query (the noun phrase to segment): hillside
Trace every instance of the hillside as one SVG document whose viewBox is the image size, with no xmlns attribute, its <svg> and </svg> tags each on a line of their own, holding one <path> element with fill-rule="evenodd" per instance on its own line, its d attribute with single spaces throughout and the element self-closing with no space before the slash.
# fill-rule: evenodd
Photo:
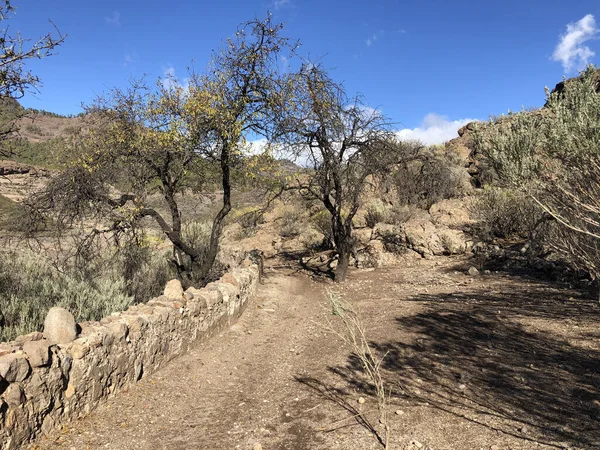
<svg viewBox="0 0 600 450">
<path fill-rule="evenodd" d="M 82 122 L 82 117 L 66 117 L 51 112 L 40 110 L 24 109 L 16 100 L 8 98 L 0 102 L 0 129 L 5 130 L 13 129 L 0 144 L 2 148 L 2 154 L 9 159 L 18 162 L 42 167 L 51 168 L 56 166 L 55 153 L 64 147 L 64 140 L 70 133 L 74 132 Z"/>
<path fill-rule="evenodd" d="M 463 159 L 476 187 L 481 187 L 486 180 L 482 178 L 485 168 L 482 156 L 477 153 L 473 144 L 472 135 L 476 127 L 481 127 L 498 126 L 511 120 L 509 116 L 501 116 L 495 120 L 494 125 L 487 122 L 471 122 L 465 125 L 458 130 L 458 137 L 451 140 L 445 144 L 446 148 L 460 155 Z M 558 82 L 550 92 L 562 94 L 567 89 L 575 83 L 581 83 L 581 76 L 574 77 Z M 596 84 L 596 90 L 600 93 L 600 68 L 597 68 L 593 76 Z M 536 110 L 526 112 L 532 115 L 543 114 L 547 111 L 548 103 Z"/>
</svg>

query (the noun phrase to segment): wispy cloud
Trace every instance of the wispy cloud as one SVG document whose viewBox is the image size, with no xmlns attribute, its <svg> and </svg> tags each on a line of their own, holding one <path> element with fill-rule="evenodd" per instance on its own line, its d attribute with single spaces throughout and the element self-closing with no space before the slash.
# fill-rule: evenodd
<svg viewBox="0 0 600 450">
<path fill-rule="evenodd" d="M 180 87 L 187 91 L 189 87 L 190 82 L 190 78 L 184 78 L 181 82 L 178 78 L 174 67 L 170 65 L 163 69 L 162 85 L 165 89 L 170 90 L 175 88 Z"/>
<path fill-rule="evenodd" d="M 385 30 L 379 30 L 366 39 L 365 43 L 367 47 L 371 47 L 377 40 L 382 38 L 385 34 Z"/>
<path fill-rule="evenodd" d="M 123 66 L 124 67 L 126 67 L 134 63 L 136 59 L 137 55 L 129 53 L 128 53 L 124 55 Z"/>
<path fill-rule="evenodd" d="M 474 120 L 469 118 L 454 120 L 450 120 L 445 116 L 434 113 L 430 113 L 425 116 L 420 126 L 413 129 L 406 128 L 397 132 L 398 137 L 404 140 L 419 140 L 427 145 L 440 144 L 445 142 L 458 136 L 457 132 L 459 128 Z"/>
<path fill-rule="evenodd" d="M 292 0 L 274 0 L 272 3 L 272 7 L 276 10 L 278 10 L 282 8 L 291 6 L 293 5 Z"/>
<path fill-rule="evenodd" d="M 562 64 L 565 71 L 570 72 L 575 68 L 580 69 L 584 68 L 595 54 L 585 43 L 595 38 L 600 31 L 597 26 L 593 14 L 588 14 L 578 21 L 568 24 L 566 32 L 560 36 L 560 40 L 553 53 L 552 59 Z"/>
<path fill-rule="evenodd" d="M 120 20 L 121 16 L 119 11 L 116 10 L 112 12 L 111 16 L 107 17 L 104 18 L 106 23 L 107 24 L 113 26 L 120 26 L 121 24 Z"/>
</svg>

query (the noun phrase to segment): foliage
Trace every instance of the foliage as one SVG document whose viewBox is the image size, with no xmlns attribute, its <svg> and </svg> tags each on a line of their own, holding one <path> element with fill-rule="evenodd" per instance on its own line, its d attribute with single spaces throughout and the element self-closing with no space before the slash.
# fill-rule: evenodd
<svg viewBox="0 0 600 450">
<path fill-rule="evenodd" d="M 411 205 L 427 210 L 434 204 L 442 200 L 457 197 L 464 194 L 464 170 L 452 156 L 452 154 L 433 152 L 431 148 L 426 151 L 422 151 L 419 159 L 406 162 L 395 167 L 390 177 L 401 205 Z"/>
<path fill-rule="evenodd" d="M 543 138 L 543 127 L 544 117 L 540 114 L 531 113 L 526 111 L 515 113 L 509 112 L 508 116 L 503 116 L 494 123 L 490 118 L 490 123 L 486 127 L 478 126 L 473 135 L 473 143 L 478 152 L 481 152 L 494 170 L 503 185 L 508 186 L 521 186 L 538 173 L 540 163 L 539 159 Z"/>
<path fill-rule="evenodd" d="M 409 205 L 396 205 L 389 209 L 387 213 L 386 222 L 393 225 L 401 225 L 409 221 L 409 220 L 417 215 L 419 211 L 417 207 Z"/>
<path fill-rule="evenodd" d="M 379 223 L 384 222 L 387 218 L 387 210 L 385 206 L 381 200 L 377 199 L 369 204 L 366 209 L 365 219 L 367 227 L 373 228 Z"/>
<path fill-rule="evenodd" d="M 323 235 L 323 239 L 322 246 L 325 249 L 332 249 L 334 245 L 333 242 L 332 219 L 330 212 L 326 209 L 322 209 L 311 216 L 310 221 L 315 230 Z"/>
<path fill-rule="evenodd" d="M 61 153 L 63 153 L 67 143 L 64 138 L 58 137 L 46 141 L 36 142 L 32 142 L 25 139 L 19 138 L 7 140 L 3 142 L 3 148 L 11 155 L 11 159 L 23 163 L 48 168 L 57 168 L 59 165 L 56 157 Z"/>
<path fill-rule="evenodd" d="M 301 211 L 297 208 L 292 206 L 288 206 L 282 209 L 280 219 L 279 233 L 281 237 L 290 238 L 296 237 L 301 234 L 303 226 L 302 221 L 302 215 Z"/>
<path fill-rule="evenodd" d="M 249 237 L 255 234 L 259 223 L 264 223 L 264 209 L 252 206 L 249 206 L 232 211 L 230 219 L 233 222 L 240 224 L 240 238 L 244 238 Z"/>
<path fill-rule="evenodd" d="M 278 72 L 278 55 L 288 46 L 287 39 L 280 35 L 282 26 L 271 22 L 270 17 L 265 20 L 249 22 L 215 55 L 207 75 L 193 74 L 186 90 L 174 79 L 159 80 L 154 88 L 141 81 L 134 82 L 126 89 L 116 89 L 87 109 L 84 125 L 72 141 L 65 170 L 29 202 L 34 213 L 50 213 L 59 227 L 65 229 L 82 220 L 95 221 L 102 233 L 134 232 L 142 226 L 144 217 L 153 219 L 173 245 L 172 262 L 184 284 L 205 283 L 216 258 L 225 219 L 231 209 L 232 171 L 244 169 L 244 164 L 262 167 L 261 162 L 270 158 L 245 157 L 247 132 L 270 137 L 274 132 L 274 114 L 280 112 L 289 102 L 285 101 L 289 86 Z M 187 220 L 181 207 L 181 198 L 190 193 L 200 193 L 217 180 L 223 192 L 221 208 L 213 218 L 208 243 L 194 241 L 194 235 L 183 229 Z M 148 203 L 149 196 L 156 192 L 161 194 L 168 209 L 166 214 Z M 118 195 L 114 190 L 115 186 L 124 194 Z"/>
</svg>

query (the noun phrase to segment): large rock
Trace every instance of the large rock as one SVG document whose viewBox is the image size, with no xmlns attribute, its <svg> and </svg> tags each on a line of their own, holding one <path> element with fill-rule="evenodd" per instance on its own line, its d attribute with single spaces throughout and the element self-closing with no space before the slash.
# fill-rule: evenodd
<svg viewBox="0 0 600 450">
<path fill-rule="evenodd" d="M 67 310 L 60 307 L 54 307 L 49 310 L 44 323 L 44 328 L 43 335 L 52 343 L 60 343 L 62 344 L 71 342 L 76 338 L 77 334 L 76 324 L 73 315 Z"/>
<path fill-rule="evenodd" d="M 473 199 L 469 197 L 465 198 L 455 199 L 446 199 L 432 205 L 429 210 L 433 222 L 439 225 L 455 228 L 464 228 L 470 225 L 474 222 L 470 216 L 470 210 L 473 206 Z"/>
<path fill-rule="evenodd" d="M 167 299 L 172 300 L 182 300 L 184 292 L 181 282 L 177 279 L 173 279 L 168 282 L 167 283 L 164 290 L 164 295 Z"/>
<path fill-rule="evenodd" d="M 467 241 L 465 235 L 461 231 L 448 228 L 444 226 L 437 226 L 430 221 L 426 220 L 412 220 L 403 225 L 407 247 L 417 252 L 423 256 L 458 254 L 464 253 L 467 249 Z"/>
</svg>

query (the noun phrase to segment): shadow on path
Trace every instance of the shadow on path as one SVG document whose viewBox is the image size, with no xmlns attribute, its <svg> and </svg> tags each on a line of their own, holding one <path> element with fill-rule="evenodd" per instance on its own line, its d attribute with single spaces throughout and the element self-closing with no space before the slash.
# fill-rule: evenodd
<svg viewBox="0 0 600 450">
<path fill-rule="evenodd" d="M 424 311 L 412 316 L 396 318 L 399 333 L 415 335 L 415 339 L 390 340 L 370 343 L 381 355 L 388 353 L 383 364 L 386 381 L 393 389 L 396 396 L 404 398 L 416 405 L 424 403 L 462 418 L 517 437 L 558 447 L 565 444 L 600 449 L 600 351 L 589 347 L 591 341 L 600 339 L 600 332 L 578 332 L 579 327 L 597 330 L 600 318 L 598 305 L 591 301 L 569 298 L 572 292 L 550 288 L 548 283 L 524 283 L 520 281 L 503 286 L 499 291 L 478 290 L 449 294 L 419 294 L 402 301 L 423 302 Z M 365 384 L 360 362 L 351 355 L 345 366 L 329 368 L 354 387 L 368 391 L 373 388 Z M 560 338 L 562 326 L 568 328 L 569 340 Z M 536 328 L 542 321 L 546 331 Z"/>
</svg>

